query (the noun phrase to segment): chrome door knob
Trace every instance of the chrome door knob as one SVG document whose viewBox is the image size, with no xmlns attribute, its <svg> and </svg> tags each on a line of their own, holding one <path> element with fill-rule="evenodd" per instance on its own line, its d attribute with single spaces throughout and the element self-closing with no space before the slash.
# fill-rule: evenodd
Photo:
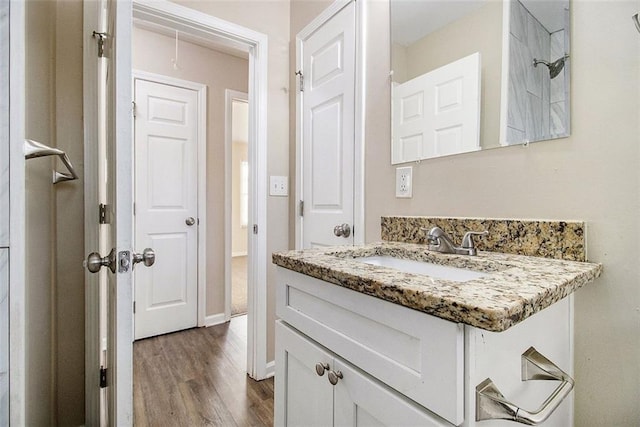
<svg viewBox="0 0 640 427">
<path fill-rule="evenodd" d="M 102 258 L 98 252 L 92 252 L 87 258 L 84 264 L 87 269 L 92 273 L 96 273 L 99 272 L 102 266 L 106 266 L 110 269 L 113 274 L 116 270 L 116 252 L 114 247 L 107 256 L 103 257 Z"/>
<path fill-rule="evenodd" d="M 138 263 L 143 262 L 146 267 L 149 267 L 153 265 L 155 261 L 155 251 L 150 248 L 145 248 L 142 254 L 136 253 L 133 254 L 133 263 L 134 265 Z"/>
<path fill-rule="evenodd" d="M 340 225 L 336 225 L 334 228 L 334 235 L 338 237 L 342 237 L 347 238 L 350 236 L 351 232 L 351 228 L 349 224 L 345 223 Z"/>
<path fill-rule="evenodd" d="M 339 380 L 343 378 L 343 375 L 341 371 L 335 371 L 331 370 L 328 374 L 328 379 L 331 384 L 335 386 L 338 382 Z"/>
<path fill-rule="evenodd" d="M 194 225 L 196 221 L 194 217 L 188 217 L 185 221 L 186 225 L 191 226 L 193 226 Z"/>
<path fill-rule="evenodd" d="M 328 363 L 317 363 L 315 366 L 316 372 L 318 376 L 323 376 L 325 372 L 326 370 L 327 372 L 330 368 L 330 367 Z"/>
</svg>

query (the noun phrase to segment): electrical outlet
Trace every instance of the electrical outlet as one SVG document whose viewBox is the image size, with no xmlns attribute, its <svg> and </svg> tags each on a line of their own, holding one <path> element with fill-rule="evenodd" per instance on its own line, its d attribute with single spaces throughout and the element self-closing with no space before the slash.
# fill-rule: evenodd
<svg viewBox="0 0 640 427">
<path fill-rule="evenodd" d="M 396 198 L 412 198 L 412 165 L 407 167 L 402 167 L 396 168 Z"/>
</svg>

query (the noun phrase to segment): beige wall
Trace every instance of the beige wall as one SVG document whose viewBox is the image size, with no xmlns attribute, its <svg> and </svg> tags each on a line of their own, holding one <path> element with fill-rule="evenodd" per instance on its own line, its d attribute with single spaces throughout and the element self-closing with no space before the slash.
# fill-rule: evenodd
<svg viewBox="0 0 640 427">
<path fill-rule="evenodd" d="M 268 35 L 268 97 L 267 150 L 268 154 L 267 163 L 268 175 L 285 176 L 289 174 L 289 105 L 288 101 L 289 81 L 288 67 L 289 63 L 289 2 L 281 0 L 201 1 L 174 1 L 180 4 Z M 288 198 L 280 197 L 269 197 L 267 204 L 267 264 L 268 274 L 266 280 L 256 284 L 267 288 L 268 315 L 267 339 L 268 345 L 267 360 L 274 360 L 275 284 L 275 268 L 271 262 L 271 252 L 288 249 Z"/>
<path fill-rule="evenodd" d="M 55 394 L 57 401 L 56 418 L 59 425 L 81 425 L 84 421 L 84 335 L 84 285 L 85 270 L 81 262 L 86 257 L 84 243 L 84 176 L 83 157 L 82 48 L 82 18 L 83 10 L 81 2 L 57 1 L 56 6 L 56 33 L 55 37 L 56 57 L 55 67 L 56 83 L 55 103 L 56 113 L 56 145 L 67 152 L 79 176 L 80 180 L 55 185 L 56 203 L 55 277 L 56 281 L 56 382 Z"/>
<path fill-rule="evenodd" d="M 26 164 L 26 252 L 33 261 L 27 263 L 25 288 L 26 304 L 26 425 L 51 425 L 54 421 L 54 360 L 53 356 L 54 336 L 54 310 L 53 251 L 55 231 L 53 226 L 55 205 L 51 171 L 54 164 L 51 158 L 30 159 Z M 50 145 L 55 145 L 55 111 L 53 102 L 55 90 L 54 47 L 56 23 L 50 17 L 55 15 L 55 2 L 31 1 L 26 6 L 26 114 L 26 137 Z"/>
<path fill-rule="evenodd" d="M 502 52 L 502 1 L 489 1 L 481 8 L 411 44 L 405 48 L 394 45 L 399 57 L 394 66 L 394 81 L 403 82 L 477 52 L 481 53 L 481 146 L 485 148 L 499 146 Z M 397 76 L 395 65 L 401 66 Z"/>
<path fill-rule="evenodd" d="M 175 56 L 175 38 L 169 37 L 133 26 L 133 69 L 145 71 L 204 84 L 207 86 L 207 201 L 207 267 L 206 316 L 224 313 L 224 237 L 225 191 L 224 185 L 225 179 L 225 89 L 231 89 L 247 93 L 248 87 L 248 61 L 244 59 L 200 46 L 183 40 L 179 42 L 179 58 L 178 69 L 174 68 L 171 61 Z"/>
<path fill-rule="evenodd" d="M 27 396 L 27 425 L 81 425 L 84 421 L 84 270 L 81 265 L 84 254 L 83 233 L 84 229 L 82 180 L 52 185 L 52 170 L 62 166 L 51 158 L 29 160 L 26 164 L 26 252 L 32 261 L 27 264 L 26 292 L 27 296 L 26 350 Z M 66 151 L 80 176 L 83 176 L 82 122 L 82 4 L 77 2 L 31 1 L 27 3 L 26 38 L 26 136 L 52 146 L 56 146 Z"/>
<path fill-rule="evenodd" d="M 640 57 L 638 33 L 628 19 L 639 10 L 637 1 L 594 2 L 574 1 L 572 5 L 572 134 L 570 138 L 522 146 L 496 149 L 425 161 L 413 165 L 414 198 L 403 200 L 394 198 L 394 168 L 390 166 L 388 103 L 388 41 L 385 37 L 386 9 L 383 2 L 373 2 L 369 17 L 377 31 L 370 33 L 368 94 L 376 94 L 368 99 L 366 146 L 366 241 L 380 240 L 380 216 L 389 214 L 524 218 L 579 219 L 587 221 L 588 259 L 605 265 L 602 277 L 575 294 L 575 426 L 637 426 L 640 417 L 640 269 L 635 248 L 640 236 L 640 154 L 639 150 L 640 120 Z"/>
</svg>

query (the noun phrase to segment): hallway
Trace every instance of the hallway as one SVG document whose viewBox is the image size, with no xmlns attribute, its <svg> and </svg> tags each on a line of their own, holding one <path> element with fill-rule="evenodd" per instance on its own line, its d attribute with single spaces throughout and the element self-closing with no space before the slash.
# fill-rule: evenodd
<svg viewBox="0 0 640 427">
<path fill-rule="evenodd" d="M 228 323 L 207 328 L 197 328 L 138 341 L 134 343 L 134 426 L 199 425 L 228 426 L 273 426 L 273 377 L 257 383 L 246 375 L 246 316 L 236 316 Z"/>
</svg>

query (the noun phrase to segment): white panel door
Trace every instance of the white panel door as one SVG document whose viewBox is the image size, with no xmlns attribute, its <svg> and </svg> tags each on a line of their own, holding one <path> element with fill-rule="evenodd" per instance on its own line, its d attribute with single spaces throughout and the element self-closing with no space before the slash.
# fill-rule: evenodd
<svg viewBox="0 0 640 427">
<path fill-rule="evenodd" d="M 304 78 L 302 97 L 302 199 L 304 203 L 301 244 L 304 248 L 319 246 L 353 244 L 353 234 L 338 236 L 334 235 L 334 226 L 347 224 L 349 228 L 353 228 L 354 218 L 355 81 L 355 2 L 351 2 L 337 13 L 301 43 L 301 68 Z"/>
<path fill-rule="evenodd" d="M 330 367 L 334 359 L 330 354 L 303 337 L 281 322 L 276 321 L 276 368 L 275 383 L 276 397 L 274 426 L 302 426 L 309 427 L 314 426 L 323 427 L 333 425 L 333 388 L 327 379 L 327 375 L 319 376 L 315 369 L 317 363 Z"/>
<path fill-rule="evenodd" d="M 393 164 L 458 153 L 479 150 L 480 122 L 480 54 L 476 53 L 393 87 L 392 161 Z"/>
<path fill-rule="evenodd" d="M 84 41 L 85 139 L 85 237 L 88 249 L 95 252 L 88 256 L 87 267 L 97 274 L 88 274 L 86 281 L 85 385 L 86 425 L 132 425 L 132 353 L 133 331 L 131 266 L 133 247 L 132 143 L 130 34 L 132 25 L 131 2 L 119 2 L 112 0 L 86 1 L 84 5 L 85 37 Z M 99 203 L 108 207 L 108 222 L 101 224 L 96 211 Z M 102 385 L 100 370 L 103 366 L 106 370 L 105 380 Z M 104 40 L 103 49 L 99 49 L 99 39 Z M 91 35 L 94 31 L 102 35 Z"/>
<path fill-rule="evenodd" d="M 153 269 L 135 269 L 135 338 L 138 339 L 197 326 L 197 185 L 198 91 L 135 78 L 136 117 L 135 122 L 135 236 L 136 248 L 149 247 L 155 249 L 156 261 Z"/>
</svg>

